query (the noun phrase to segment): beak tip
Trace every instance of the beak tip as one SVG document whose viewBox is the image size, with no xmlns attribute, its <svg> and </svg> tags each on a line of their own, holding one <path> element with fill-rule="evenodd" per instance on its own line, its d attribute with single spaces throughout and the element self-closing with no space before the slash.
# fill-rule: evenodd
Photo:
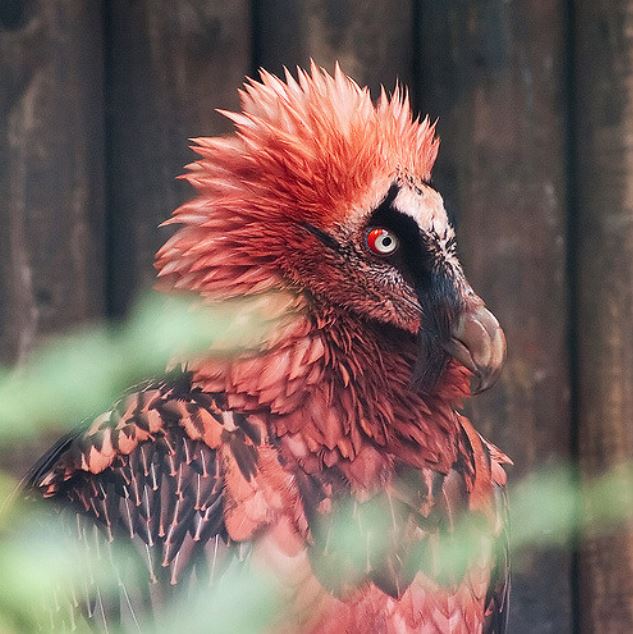
<svg viewBox="0 0 633 634">
<path fill-rule="evenodd" d="M 476 373 L 471 384 L 471 395 L 478 395 L 489 390 L 489 389 L 495 385 L 500 374 L 500 368 L 497 370 L 487 368 Z"/>
<path fill-rule="evenodd" d="M 486 308 L 482 307 L 474 311 L 463 314 L 458 321 L 452 338 L 445 348 L 453 357 L 473 373 L 473 378 L 471 384 L 471 394 L 476 395 L 486 391 L 495 384 L 500 374 L 506 358 L 506 343 L 505 336 L 495 317 Z"/>
</svg>

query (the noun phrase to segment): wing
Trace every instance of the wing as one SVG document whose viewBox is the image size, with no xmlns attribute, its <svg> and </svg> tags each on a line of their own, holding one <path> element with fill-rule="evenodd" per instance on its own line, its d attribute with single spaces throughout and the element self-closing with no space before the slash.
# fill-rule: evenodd
<svg viewBox="0 0 633 634">
<path fill-rule="evenodd" d="M 335 468 L 300 477 L 298 483 L 312 536 L 310 554 L 313 569 L 321 584 L 346 603 L 322 610 L 323 618 L 318 624 L 317 631 L 364 631 L 368 622 L 379 623 L 386 615 L 409 632 L 426 631 L 438 632 L 504 634 L 507 628 L 509 580 L 508 530 L 504 464 L 507 458 L 483 441 L 465 419 L 461 457 L 447 473 L 416 467 L 394 460 L 390 477 L 368 498 L 350 500 L 339 493 L 345 489 L 348 474 Z M 337 623 L 338 630 L 324 627 L 329 622 Z"/>
<path fill-rule="evenodd" d="M 55 610 L 55 629 L 72 628 L 77 609 L 100 631 L 111 631 L 121 625 L 136 629 L 175 593 L 191 584 L 212 583 L 229 560 L 243 559 L 252 533 L 265 520 L 269 508 L 254 495 L 253 479 L 261 446 L 267 437 L 264 423 L 255 415 L 247 416 L 223 410 L 221 397 L 207 394 L 191 386 L 189 374 L 180 372 L 160 381 L 150 382 L 118 401 L 111 409 L 80 430 L 65 437 L 33 467 L 25 483 L 26 498 L 49 497 L 54 504 L 48 506 L 62 521 L 66 531 L 81 547 L 74 563 L 86 571 L 83 587 L 70 588 L 71 604 Z M 103 586 L 94 566 L 109 570 L 116 582 L 115 593 Z M 124 558 L 113 553 L 118 544 L 127 546 Z M 238 506 L 251 512 L 238 518 Z M 241 543 L 230 539 L 227 525 L 235 524 L 230 535 Z"/>
<path fill-rule="evenodd" d="M 510 524 L 508 502 L 506 487 L 506 476 L 501 466 L 503 464 L 511 464 L 510 460 L 494 446 L 486 442 L 485 447 L 490 452 L 494 497 L 494 507 L 498 529 L 494 552 L 494 565 L 492 569 L 490 582 L 486 600 L 486 609 L 487 617 L 485 634 L 505 634 L 508 630 L 508 623 L 511 585 L 510 566 Z"/>
<path fill-rule="evenodd" d="M 292 463 L 282 445 L 268 437 L 267 419 L 255 413 L 246 415 L 226 409 L 222 396 L 205 393 L 193 386 L 187 372 L 145 385 L 121 399 L 107 412 L 58 443 L 31 471 L 26 484 L 27 496 L 48 498 L 72 539 L 82 545 L 72 564 L 86 571 L 81 585 L 70 589 L 70 601 L 52 614 L 56 630 L 71 629 L 78 610 L 101 632 L 119 628 L 140 629 L 175 595 L 193 584 L 198 589 L 214 582 L 230 562 L 264 555 L 264 561 L 278 567 L 299 612 L 291 615 L 291 603 L 287 604 L 289 622 L 334 626 L 333 631 L 364 631 L 368 623 L 379 623 L 386 617 L 405 620 L 412 632 L 431 622 L 444 632 L 458 610 L 468 633 L 484 626 L 487 634 L 504 633 L 508 589 L 505 505 L 500 461 L 472 429 L 464 437 L 466 459 L 445 474 L 385 460 L 385 476 L 372 492 L 354 491 L 349 462 L 308 472 Z M 493 535 L 498 545 L 443 570 L 436 565 L 462 516 L 471 513 L 484 519 L 483 536 Z M 102 584 L 95 568 L 107 568 L 116 581 L 115 591 Z M 120 544 L 133 546 L 122 559 L 111 552 Z M 493 481 L 499 495 L 490 501 Z"/>
</svg>

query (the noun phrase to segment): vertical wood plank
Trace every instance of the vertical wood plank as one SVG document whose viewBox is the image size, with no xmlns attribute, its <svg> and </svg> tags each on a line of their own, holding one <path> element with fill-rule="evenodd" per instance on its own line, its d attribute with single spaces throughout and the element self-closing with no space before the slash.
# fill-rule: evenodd
<svg viewBox="0 0 633 634">
<path fill-rule="evenodd" d="M 600 3 L 578 0 L 575 4 L 576 73 L 577 191 L 578 344 L 579 368 L 579 450 L 582 475 L 589 478 L 633 458 L 633 60 L 633 3 L 629 0 L 606 0 Z M 582 545 L 579 564 L 582 632 L 620 633 L 633 631 L 633 527 L 632 523 L 625 529 L 598 539 L 587 535 Z M 629 506 L 633 503 L 632 495 L 615 502 Z"/>
<path fill-rule="evenodd" d="M 4 362 L 22 361 L 42 335 L 67 329 L 78 322 L 101 315 L 103 304 L 103 239 L 104 215 L 103 176 L 102 9 L 100 1 L 87 3 L 82 0 L 8 0 L 0 4 L 0 358 Z"/>
<path fill-rule="evenodd" d="M 422 110 L 440 118 L 438 130 L 443 140 L 434 181 L 458 217 L 458 237 L 467 276 L 501 321 L 508 337 L 509 357 L 499 386 L 474 400 L 469 411 L 478 428 L 512 457 L 516 464 L 511 476 L 514 480 L 544 465 L 570 459 L 569 370 L 567 339 L 565 143 L 566 136 L 565 73 L 565 2 L 550 0 L 486 0 L 475 2 L 420 0 L 420 48 L 418 90 Z M 510 631 L 514 634 L 539 632 L 564 633 L 572 630 L 571 545 L 563 552 L 533 551 L 515 559 Z"/>
<path fill-rule="evenodd" d="M 409 0 L 389 0 L 378 2 L 323 0 L 255 0 L 256 64 L 272 72 L 280 73 L 284 65 L 293 70 L 296 65 L 307 68 L 310 58 L 331 71 L 338 60 L 344 71 L 360 83 L 369 86 L 375 96 L 382 82 L 389 90 L 393 88 L 396 78 L 409 85 L 412 75 L 413 51 L 413 2 Z"/>
<path fill-rule="evenodd" d="M 110 0 L 107 13 L 108 53 L 108 164 L 111 183 L 108 194 L 111 216 L 109 220 L 110 312 L 114 315 L 121 315 L 140 288 L 149 288 L 154 281 L 153 255 L 166 236 L 156 228 L 181 201 L 192 194 L 183 183 L 174 180 L 194 157 L 187 147 L 189 137 L 215 135 L 231 129 L 227 121 L 215 112 L 213 108 L 234 108 L 238 106 L 237 90 L 251 69 L 250 0 L 217 1 L 191 0 L 176 3 L 171 0 Z"/>
<path fill-rule="evenodd" d="M 37 343 L 50 334 L 65 331 L 81 322 L 102 316 L 104 303 L 104 255 L 103 94 L 102 6 L 100 1 L 68 0 L 6 0 L 0 3 L 0 363 L 23 362 Z M 5 469 L 20 477 L 25 467 L 50 442 L 50 438 L 3 449 L 0 461 Z"/>
</svg>

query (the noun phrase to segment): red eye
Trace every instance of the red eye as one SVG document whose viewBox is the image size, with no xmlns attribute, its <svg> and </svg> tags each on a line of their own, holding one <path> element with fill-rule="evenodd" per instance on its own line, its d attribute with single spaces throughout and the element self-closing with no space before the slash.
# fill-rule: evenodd
<svg viewBox="0 0 633 634">
<path fill-rule="evenodd" d="M 398 249 L 398 239 L 394 233 L 386 229 L 376 227 L 378 228 L 369 228 L 367 235 L 367 245 L 371 252 L 380 256 L 387 256 L 392 254 Z"/>
</svg>

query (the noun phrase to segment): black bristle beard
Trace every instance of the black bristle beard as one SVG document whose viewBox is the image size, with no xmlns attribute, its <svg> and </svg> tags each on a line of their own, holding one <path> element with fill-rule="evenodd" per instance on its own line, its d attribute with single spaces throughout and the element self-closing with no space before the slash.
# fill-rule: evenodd
<svg viewBox="0 0 633 634">
<path fill-rule="evenodd" d="M 440 336 L 434 332 L 426 329 L 421 329 L 418 334 L 418 354 L 413 370 L 411 380 L 412 386 L 417 390 L 426 395 L 432 394 L 435 390 L 446 368 L 450 357 L 443 347 L 441 341 Z"/>
<path fill-rule="evenodd" d="M 422 312 L 422 324 L 418 334 L 418 353 L 412 374 L 412 385 L 424 394 L 429 395 L 435 392 L 442 376 L 449 362 L 450 356 L 445 347 L 451 336 L 451 325 L 456 318 L 462 308 L 460 296 L 452 275 L 432 273 L 427 277 L 421 276 L 422 283 L 416 288 Z"/>
</svg>

